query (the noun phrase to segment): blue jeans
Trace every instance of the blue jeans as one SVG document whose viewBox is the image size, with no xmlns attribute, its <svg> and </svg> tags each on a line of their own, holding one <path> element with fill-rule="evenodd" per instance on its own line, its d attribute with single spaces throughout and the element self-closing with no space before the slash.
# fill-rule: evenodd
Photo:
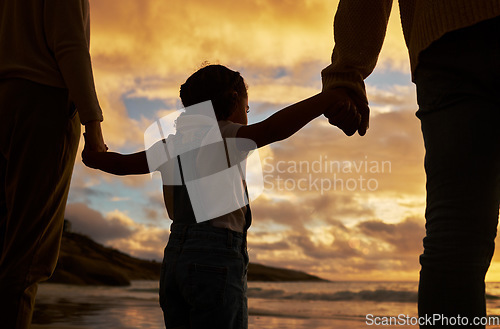
<svg viewBox="0 0 500 329">
<path fill-rule="evenodd" d="M 425 164 L 427 179 L 426 236 L 424 240 L 424 251 L 420 258 L 421 265 L 418 306 L 420 316 L 438 314 L 450 317 L 468 317 L 469 328 L 475 317 L 486 316 L 485 289 L 484 279 L 493 255 L 498 220 L 500 195 L 500 17 L 467 28 L 448 33 L 422 53 L 415 77 L 419 107 L 417 115 L 420 119 L 426 151 Z"/>
<path fill-rule="evenodd" d="M 219 329 L 239 329 L 248 327 L 247 282 L 248 255 L 246 247 L 246 233 L 235 232 L 227 229 L 212 227 L 208 221 L 196 224 L 172 224 L 169 240 L 165 250 L 160 281 L 160 304 L 164 313 L 165 324 L 167 329 L 179 328 L 202 329 L 210 328 Z"/>
</svg>

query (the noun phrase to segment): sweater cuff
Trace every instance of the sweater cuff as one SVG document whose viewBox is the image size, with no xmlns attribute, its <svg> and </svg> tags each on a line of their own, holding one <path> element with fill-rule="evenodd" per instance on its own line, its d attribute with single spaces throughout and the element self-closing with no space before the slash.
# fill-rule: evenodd
<svg viewBox="0 0 500 329">
<path fill-rule="evenodd" d="M 322 90 L 327 90 L 342 87 L 348 88 L 354 91 L 360 98 L 364 100 L 368 103 L 365 86 L 362 76 L 360 74 L 353 72 L 331 72 L 331 65 L 322 70 L 321 74 L 322 78 L 322 83 L 323 87 Z"/>
<path fill-rule="evenodd" d="M 103 121 L 103 117 L 101 109 L 99 107 L 99 109 L 93 112 L 83 111 L 78 110 L 81 124 L 84 125 L 89 122 L 92 121 L 97 121 L 101 122 Z"/>
</svg>

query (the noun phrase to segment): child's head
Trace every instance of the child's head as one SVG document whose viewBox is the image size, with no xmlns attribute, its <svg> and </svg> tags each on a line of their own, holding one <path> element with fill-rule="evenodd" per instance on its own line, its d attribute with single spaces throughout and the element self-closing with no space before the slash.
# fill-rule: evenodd
<svg viewBox="0 0 500 329">
<path fill-rule="evenodd" d="M 233 71 L 222 65 L 209 65 L 200 69 L 189 77 L 184 84 L 181 85 L 180 92 L 180 97 L 184 107 L 190 106 L 211 99 L 217 120 L 227 120 L 237 109 L 241 110 L 242 106 L 246 112 L 246 102 L 248 97 L 246 84 L 239 72 Z"/>
</svg>

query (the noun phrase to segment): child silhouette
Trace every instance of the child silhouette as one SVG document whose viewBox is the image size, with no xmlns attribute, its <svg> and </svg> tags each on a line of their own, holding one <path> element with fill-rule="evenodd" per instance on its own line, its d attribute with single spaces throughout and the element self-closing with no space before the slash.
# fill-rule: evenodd
<svg viewBox="0 0 500 329">
<path fill-rule="evenodd" d="M 180 90 L 180 96 L 186 111 L 177 118 L 178 133 L 159 142 L 149 150 L 127 155 L 110 152 L 100 153 L 85 149 L 82 154 L 83 160 L 87 166 L 117 175 L 145 174 L 155 170 L 162 172 L 164 199 L 169 216 L 173 221 L 169 238 L 165 251 L 160 282 L 160 304 L 163 310 L 166 328 L 247 328 L 248 317 L 247 313 L 246 280 L 248 257 L 246 246 L 246 234 L 251 222 L 251 215 L 244 177 L 241 184 L 229 185 L 233 190 L 229 194 L 240 198 L 239 206 L 223 214 L 200 222 L 195 214 L 196 201 L 188 191 L 188 157 L 198 174 L 203 171 L 207 175 L 229 167 L 234 163 L 245 163 L 243 155 L 235 162 L 230 153 L 247 154 L 254 147 L 259 147 L 288 138 L 309 122 L 325 112 L 332 99 L 332 93 L 321 93 L 279 111 L 265 120 L 255 124 L 247 125 L 248 101 L 247 86 L 240 74 L 221 65 L 210 65 L 202 68 L 189 77 Z M 179 140 L 185 140 L 188 135 L 192 138 L 205 138 L 213 129 L 204 127 L 211 127 L 209 118 L 190 113 L 195 105 L 211 99 L 215 116 L 216 130 L 222 137 L 222 142 L 184 152 L 179 151 L 185 144 L 179 145 Z M 148 161 L 152 149 L 158 147 L 158 143 L 175 144 L 179 154 L 160 166 L 153 166 Z M 361 119 L 355 111 L 342 111 L 338 113 L 342 120 L 355 122 Z M 222 193 L 214 192 L 210 197 L 216 200 Z M 238 143 L 249 139 L 252 143 Z"/>
</svg>

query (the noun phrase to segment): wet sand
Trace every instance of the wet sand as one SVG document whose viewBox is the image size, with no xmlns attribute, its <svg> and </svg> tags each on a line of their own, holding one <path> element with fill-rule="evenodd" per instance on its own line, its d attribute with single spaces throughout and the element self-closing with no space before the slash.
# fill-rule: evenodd
<svg viewBox="0 0 500 329">
<path fill-rule="evenodd" d="M 360 321 L 342 320 L 320 319 L 296 319 L 267 316 L 250 316 L 249 321 L 249 329 L 312 329 L 310 328 L 319 329 L 330 329 L 334 328 L 353 329 L 366 328 L 366 324 Z M 70 325 L 47 324 L 43 325 L 37 324 L 33 324 L 30 329 L 94 329 L 88 326 Z M 112 328 L 115 329 L 128 329 L 132 327 L 127 326 L 123 328 Z"/>
<path fill-rule="evenodd" d="M 126 311 L 118 305 L 112 305 L 108 302 L 94 303 L 77 302 L 66 299 L 55 301 L 50 301 L 44 300 L 37 304 L 31 329 L 88 329 L 103 328 L 107 324 L 114 329 L 123 329 L 142 328 L 145 322 L 130 320 L 125 324 L 116 322 L 117 315 Z M 305 317 L 274 314 L 270 312 L 262 310 L 251 309 L 249 319 L 249 329 L 329 329 L 336 328 L 351 329 L 366 328 L 366 324 L 362 321 L 350 319 L 317 319 Z M 137 319 L 147 317 L 159 318 L 155 321 L 155 324 L 147 325 L 148 328 L 154 328 L 163 329 L 164 327 L 160 309 L 155 307 L 156 305 L 146 305 L 146 308 L 134 308 Z M 100 313 L 99 324 L 93 325 L 88 323 L 85 319 L 89 316 L 94 316 Z M 152 311 L 155 313 L 148 313 Z"/>
</svg>

